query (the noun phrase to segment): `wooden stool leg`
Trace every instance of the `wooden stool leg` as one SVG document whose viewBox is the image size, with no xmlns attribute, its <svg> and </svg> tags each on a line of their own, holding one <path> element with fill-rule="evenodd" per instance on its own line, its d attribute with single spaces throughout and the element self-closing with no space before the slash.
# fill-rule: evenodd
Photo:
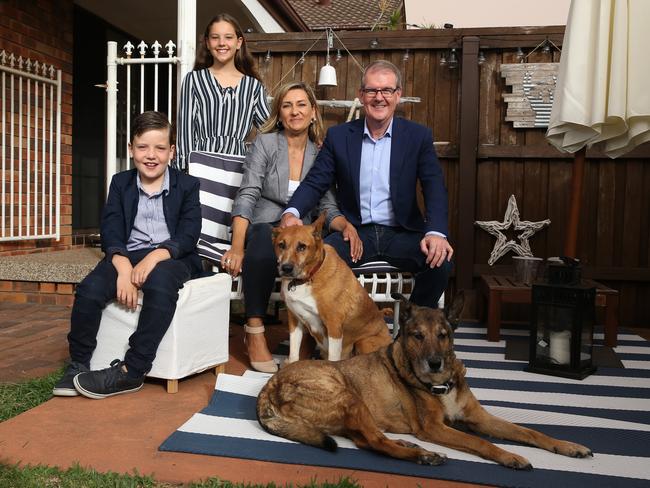
<svg viewBox="0 0 650 488">
<path fill-rule="evenodd" d="M 488 309 L 487 332 L 488 341 L 494 342 L 499 341 L 500 335 L 501 307 L 501 294 L 497 291 L 490 290 L 489 294 Z"/>
<path fill-rule="evenodd" d="M 178 387 L 179 383 L 178 379 L 174 379 L 176 380 L 167 380 L 167 393 L 172 394 L 177 393 L 178 391 Z"/>
<path fill-rule="evenodd" d="M 226 368 L 226 364 L 224 363 L 220 364 L 215 367 L 215 375 L 217 376 L 221 373 L 225 373 Z"/>
<path fill-rule="evenodd" d="M 606 300 L 605 313 L 604 338 L 604 342 L 606 346 L 613 347 L 617 346 L 618 311 L 618 304 L 619 300 L 618 296 L 613 295 L 609 295 Z"/>
</svg>

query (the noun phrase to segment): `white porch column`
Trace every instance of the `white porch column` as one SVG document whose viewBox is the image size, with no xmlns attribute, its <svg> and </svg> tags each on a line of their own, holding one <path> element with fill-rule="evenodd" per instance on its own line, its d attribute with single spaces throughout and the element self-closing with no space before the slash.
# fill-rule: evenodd
<svg viewBox="0 0 650 488">
<path fill-rule="evenodd" d="M 181 60 L 177 70 L 177 92 L 179 95 L 182 82 L 186 74 L 192 70 L 194 64 L 196 51 L 196 0 L 177 0 L 178 7 L 177 42 L 177 55 Z"/>
<path fill-rule="evenodd" d="M 113 175 L 117 172 L 116 153 L 117 121 L 117 55 L 117 44 L 114 40 L 107 43 L 108 50 L 107 59 L 107 80 L 106 84 L 107 98 L 106 153 L 106 168 L 105 191 L 107 195 Z"/>
</svg>

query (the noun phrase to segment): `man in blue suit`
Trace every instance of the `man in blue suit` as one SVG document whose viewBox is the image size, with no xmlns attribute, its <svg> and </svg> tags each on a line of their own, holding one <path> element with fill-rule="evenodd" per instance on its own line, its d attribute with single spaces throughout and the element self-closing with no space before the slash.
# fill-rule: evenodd
<svg viewBox="0 0 650 488">
<path fill-rule="evenodd" d="M 448 204 L 444 178 L 434 150 L 431 129 L 393 115 L 401 97 L 402 79 L 399 69 L 390 62 L 381 60 L 372 63 L 365 69 L 359 95 L 365 110 L 365 118 L 330 128 L 315 163 L 288 203 L 281 222 L 281 226 L 302 225 L 300 218 L 308 213 L 331 186 L 335 184 L 339 207 L 348 222 L 344 229 L 337 229 L 325 239 L 349 265 L 382 259 L 403 270 L 416 273 L 415 287 L 410 300 L 417 304 L 436 308 L 440 296 L 446 288 L 453 250 L 447 239 L 447 220 Z M 425 206 L 424 217 L 418 207 L 416 183 L 420 180 Z"/>
</svg>

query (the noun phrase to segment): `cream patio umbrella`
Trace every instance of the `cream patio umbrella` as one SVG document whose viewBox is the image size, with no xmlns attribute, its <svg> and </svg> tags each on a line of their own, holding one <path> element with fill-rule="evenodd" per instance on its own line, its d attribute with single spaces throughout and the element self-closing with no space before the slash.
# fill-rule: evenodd
<svg viewBox="0 0 650 488">
<path fill-rule="evenodd" d="M 549 142 L 564 152 L 576 153 L 573 178 L 572 199 L 565 253 L 574 257 L 585 148 L 597 143 L 602 143 L 602 149 L 608 156 L 615 158 L 628 152 L 638 145 L 650 139 L 650 0 L 572 0 L 565 32 L 553 107 L 546 136 Z"/>
</svg>

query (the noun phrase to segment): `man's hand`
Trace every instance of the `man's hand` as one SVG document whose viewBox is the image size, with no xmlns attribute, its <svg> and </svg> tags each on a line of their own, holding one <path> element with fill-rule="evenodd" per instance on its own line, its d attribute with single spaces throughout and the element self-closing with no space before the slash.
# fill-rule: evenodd
<svg viewBox="0 0 650 488">
<path fill-rule="evenodd" d="M 363 252 L 363 244 L 359 236 L 356 228 L 349 221 L 341 232 L 344 241 L 348 241 L 350 244 L 350 253 L 352 262 L 355 263 L 361 259 Z"/>
<path fill-rule="evenodd" d="M 436 235 L 427 235 L 420 242 L 421 250 L 426 257 L 426 262 L 431 268 L 435 267 L 439 267 L 443 264 L 445 260 L 451 261 L 454 251 L 448 242 L 444 237 Z"/>
<path fill-rule="evenodd" d="M 159 248 L 152 251 L 134 267 L 131 273 L 131 282 L 136 288 L 141 288 L 151 272 L 160 261 L 166 260 L 172 258 L 168 250 L 163 248 Z"/>
<path fill-rule="evenodd" d="M 282 217 L 280 223 L 280 227 L 283 228 L 293 226 L 302 226 L 303 224 L 302 220 L 297 217 L 291 213 L 285 213 Z"/>
</svg>

